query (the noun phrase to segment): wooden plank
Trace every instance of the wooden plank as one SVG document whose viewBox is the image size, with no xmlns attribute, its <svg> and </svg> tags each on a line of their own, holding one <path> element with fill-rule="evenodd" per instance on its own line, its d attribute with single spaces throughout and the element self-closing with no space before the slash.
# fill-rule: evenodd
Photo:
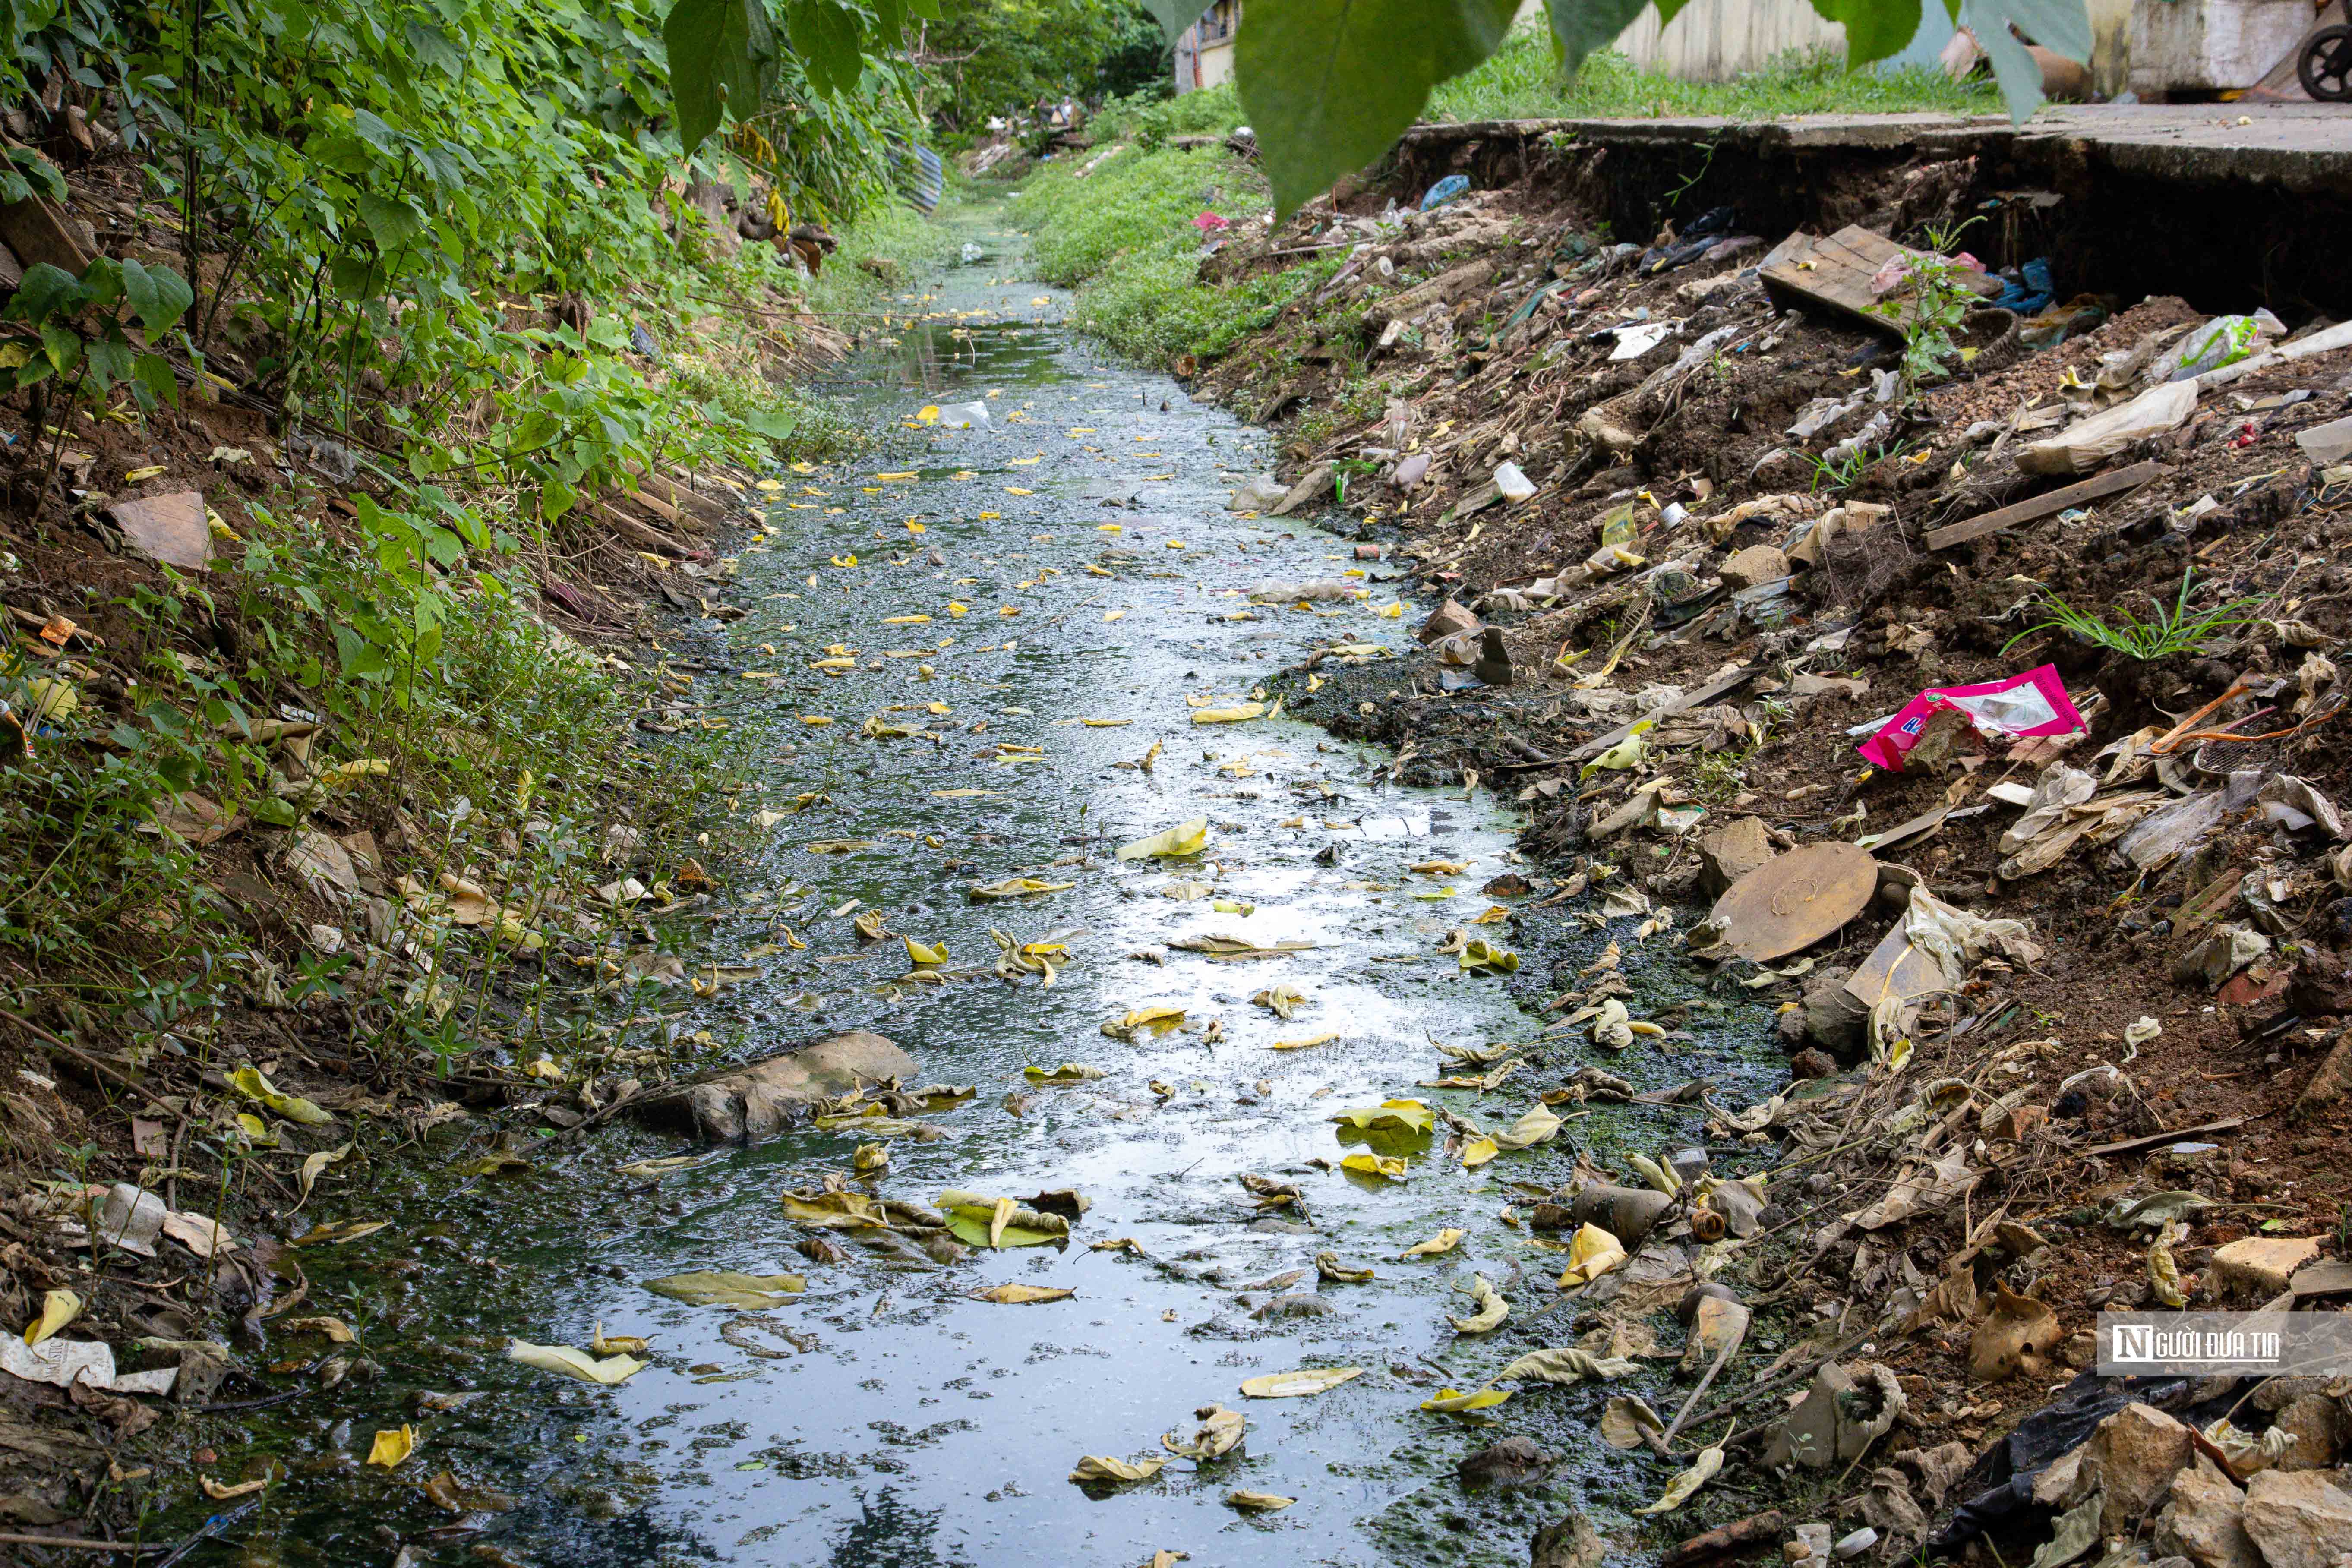
<svg viewBox="0 0 2352 1568">
<path fill-rule="evenodd" d="M 1929 550 L 1940 550 L 2133 489 L 2170 472 L 2167 468 L 2149 459 L 2099 475 L 1955 524 L 1929 531 L 1924 537 Z"/>
<path fill-rule="evenodd" d="M 1769 287 L 1806 302 L 1829 309 L 1878 331 L 1901 338 L 1904 331 L 1899 318 L 1884 313 L 1883 308 L 1906 297 L 1902 285 L 1884 296 L 1871 292 L 1871 280 L 1887 262 L 1900 256 L 1918 257 L 1926 253 L 1911 250 L 1858 225 L 1850 225 L 1825 237 L 1795 234 L 1777 247 L 1759 266 L 1759 279 Z M 1982 274 L 1973 274 L 1968 281 L 1979 293 L 1999 293 L 2001 284 Z"/>
<path fill-rule="evenodd" d="M 1623 724 L 1570 752 L 1564 760 L 1576 763 L 1595 755 L 1630 736 L 1637 724 L 1658 721 L 1674 713 L 1713 701 L 1749 680 L 1757 671 L 1753 667 L 1744 667 L 1633 721 Z"/>
<path fill-rule="evenodd" d="M 2080 1152 L 2084 1156 L 2104 1156 L 2128 1152 L 2165 1143 L 2208 1134 L 2233 1131 L 2243 1125 L 2244 1117 L 2231 1117 L 2210 1122 L 2090 1147 Z"/>
</svg>

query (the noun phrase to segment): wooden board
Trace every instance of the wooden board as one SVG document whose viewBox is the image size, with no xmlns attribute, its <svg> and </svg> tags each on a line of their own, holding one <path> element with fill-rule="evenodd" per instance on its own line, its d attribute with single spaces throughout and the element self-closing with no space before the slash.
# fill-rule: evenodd
<svg viewBox="0 0 2352 1568">
<path fill-rule="evenodd" d="M 1627 722 L 1570 751 L 1566 761 L 1582 761 L 1595 756 L 1631 735 L 1638 723 L 1657 721 L 1675 712 L 1714 701 L 1750 679 L 1756 672 L 1755 667 L 1744 667 L 1665 704 L 1637 720 Z"/>
<path fill-rule="evenodd" d="M 1895 257 L 1926 255 L 1898 245 L 1861 226 L 1849 226 L 1826 237 L 1800 234 L 1790 236 L 1765 258 L 1759 273 L 1767 288 L 1811 305 L 1822 307 L 1899 338 L 1904 334 L 1899 316 L 1884 313 L 1885 307 L 1905 298 L 1907 289 L 1901 286 L 1883 296 L 1871 292 L 1870 282 L 1884 265 Z M 1972 274 L 1979 293 L 1999 294 L 2002 285 L 1983 274 Z"/>
<path fill-rule="evenodd" d="M 2169 471 L 2150 459 L 2095 476 L 1952 525 L 1928 531 L 1924 537 L 1929 550 L 1940 550 L 2137 489 Z"/>
</svg>

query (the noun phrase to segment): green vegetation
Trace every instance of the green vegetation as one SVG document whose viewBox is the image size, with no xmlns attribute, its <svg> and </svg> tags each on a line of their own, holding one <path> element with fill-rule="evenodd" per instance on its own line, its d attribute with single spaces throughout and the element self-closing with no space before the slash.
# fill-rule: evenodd
<svg viewBox="0 0 2352 1568">
<path fill-rule="evenodd" d="M 1334 259 L 1220 285 L 1202 282 L 1198 275 L 1202 232 L 1192 220 L 1210 211 L 1236 226 L 1255 222 L 1269 210 L 1262 182 L 1249 166 L 1220 149 L 1159 148 L 1120 152 L 1078 179 L 1076 163 L 1051 163 L 1034 173 L 1013 204 L 1013 220 L 1033 235 L 1033 259 L 1041 276 L 1058 285 L 1078 288 L 1076 325 L 1114 349 L 1150 363 L 1166 364 L 1183 353 L 1210 361 L 1271 321 L 1284 304 L 1318 286 L 1337 268 Z"/>
<path fill-rule="evenodd" d="M 1571 79 L 1562 79 L 1549 38 L 1536 29 L 1519 29 L 1480 68 L 1442 86 L 1432 94 L 1428 118 L 1460 121 L 1518 118 L 1616 118 L 1704 115 L 1751 121 L 1801 114 L 1944 110 L 1983 114 L 2000 109 L 1999 93 L 1987 85 L 1955 83 L 1933 68 L 1853 69 L 1836 54 L 1791 52 L 1727 83 L 1692 82 L 1638 67 L 1623 54 L 1606 48 L 1591 55 Z"/>
<path fill-rule="evenodd" d="M 936 70 L 945 92 L 933 118 L 950 138 L 967 139 L 982 130 L 990 115 L 1025 109 L 1038 101 L 1167 89 L 1170 51 L 1150 15 L 1133 0 L 962 0 L 924 32 L 925 57 L 939 61 Z"/>
<path fill-rule="evenodd" d="M 2251 613 L 2262 601 L 2257 597 L 2238 598 L 2200 611 L 2191 611 L 2188 603 L 2194 589 L 2193 568 L 2185 571 L 2177 597 L 2169 607 L 2149 596 L 2152 616 L 2145 620 L 2118 606 L 2114 625 L 2096 615 L 2077 609 L 2044 588 L 2040 609 L 2044 617 L 2008 641 L 2001 651 L 2044 630 L 2062 630 L 2090 644 L 2117 652 L 2145 663 L 2178 654 L 2205 652 L 2216 633 L 2252 622 Z"/>
</svg>

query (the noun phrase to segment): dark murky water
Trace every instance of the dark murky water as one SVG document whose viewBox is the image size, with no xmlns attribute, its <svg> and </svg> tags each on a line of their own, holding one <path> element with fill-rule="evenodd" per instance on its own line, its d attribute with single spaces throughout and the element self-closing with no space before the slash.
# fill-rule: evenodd
<svg viewBox="0 0 2352 1568">
<path fill-rule="evenodd" d="M 858 467 L 781 476 L 767 536 L 739 557 L 743 622 L 685 652 L 733 668 L 698 679 L 696 699 L 772 738 L 762 809 L 827 797 L 775 823 L 772 847 L 696 946 L 697 962 L 757 964 L 762 976 L 703 1004 L 673 991 L 658 1005 L 748 1054 L 830 1027 L 873 1026 L 976 1099 L 931 1117 L 944 1139 L 893 1138 L 880 1193 L 929 1203 L 949 1187 L 1018 1196 L 1073 1185 L 1093 1200 L 1069 1247 L 982 1251 L 951 1268 L 843 1240 L 850 1262 L 809 1264 L 779 1195 L 850 1168 L 855 1132 L 807 1131 L 646 1181 L 615 1169 L 678 1146 L 616 1128 L 504 1180 L 362 1192 L 327 1211 L 399 1218 L 396 1227 L 310 1261 L 320 1310 L 342 1310 L 386 1373 L 261 1415 L 245 1436 L 293 1468 L 252 1538 L 256 1562 L 480 1562 L 498 1550 L 537 1563 L 1136 1564 L 1165 1547 L 1203 1564 L 1524 1562 L 1528 1533 L 1572 1499 L 1610 1513 L 1652 1497 L 1668 1468 L 1612 1454 L 1586 1434 L 1601 1391 L 1535 1389 L 1488 1419 L 1423 1414 L 1429 1374 L 1469 1390 L 1525 1349 L 1573 1339 L 1549 1282 L 1563 1258 L 1496 1220 L 1514 1182 L 1556 1184 L 1598 1123 L 1468 1172 L 1428 1138 L 1404 1142 L 1405 1181 L 1343 1175 L 1334 1110 L 1415 1094 L 1504 1128 L 1580 1059 L 1570 1046 L 1492 1094 L 1415 1089 L 1444 1069 L 1432 1044 L 1533 1039 L 1539 1025 L 1437 951 L 1446 932 L 1491 907 L 1479 887 L 1512 866 L 1513 815 L 1491 797 L 1391 787 L 1384 757 L 1282 719 L 1196 726 L 1187 702 L 1236 703 L 1318 644 L 1404 645 L 1418 614 L 1376 577 L 1361 604 L 1251 608 L 1253 584 L 1336 576 L 1359 564 L 1328 535 L 1225 513 L 1230 482 L 1270 467 L 1267 440 L 1152 375 L 1098 363 L 1058 321 L 1065 301 L 1017 275 L 1017 245 L 968 218 L 987 253 L 903 306 L 920 321 L 851 362 L 837 389 L 897 433 Z M 1098 1495 L 1065 1479 L 1080 1456 L 1144 1457 L 1213 1401 L 1248 1416 L 1242 1451 Z M 509 1364 L 505 1337 L 585 1346 L 596 1326 L 655 1339 L 654 1366 L 609 1391 Z M 806 1293 L 756 1317 L 660 1300 L 641 1280 L 697 1268 L 806 1273 Z M 1453 1461 L 1503 1432 L 1536 1430 L 1570 1460 L 1530 1493 L 1465 1497 Z M 1328 1250 L 1379 1277 L 1320 1288 L 1330 1316 L 1254 1321 L 1255 1285 Z M 1068 945 L 1053 987 L 994 978 L 992 931 Z M 1359 1365 L 1367 1374 L 1318 1397 L 1245 1401 L 1244 1378 L 1306 1365 Z M 1458 1338 L 1445 1321 L 1476 1271 L 1507 1289 L 1515 1321 L 1494 1336 Z M 1200 816 L 1213 826 L 1199 859 L 1118 863 L 1115 845 Z M 1165 944 L 1213 932 L 1314 944 L 1285 958 L 1225 964 Z M 1701 1020 L 1702 1045 L 1677 1063 L 1609 1065 L 1660 1083 L 1738 1062 Z M 392 1477 L 359 1466 L 374 1427 L 415 1422 L 419 1451 Z M 979 971 L 937 986 L 910 984 L 903 932 Z M 978 399 L 992 412 L 987 430 L 906 428 L 921 407 Z M 964 887 L 1024 874 L 1074 887 L 1010 903 L 974 904 Z M 1116 1040 L 1098 1026 L 1150 1004 L 1183 1006 L 1182 1027 Z M 1255 1208 L 1242 1172 L 1297 1182 L 1311 1217 Z M 999 1306 L 969 1293 L 1004 1281 L 1072 1289 L 1070 1300 Z M 1623 1111 L 1624 1135 L 1655 1150 L 1692 1112 Z M 1071 1061 L 1105 1073 L 1073 1088 L 1027 1088 L 1022 1068 Z M 1222 1500 L 1237 1487 L 1297 1498 L 1285 1511 L 1244 1517 Z M 1566 938 L 1496 923 L 1468 929 L 1557 957 Z M 1447 1224 L 1468 1233 L 1449 1256 L 1398 1258 Z M 1289 1022 L 1249 1000 L 1277 984 L 1307 997 Z M 1594 948 L 1608 938 L 1558 910 L 1530 916 Z M 454 1512 L 419 1485 L 446 1468 L 459 1484 Z M 852 921 L 873 910 L 894 935 L 862 943 Z M 832 644 L 851 667 L 837 678 L 811 668 Z M 451 1410 L 419 1402 L 447 1389 L 481 1394 Z M 874 717 L 915 735 L 867 738 Z"/>
</svg>

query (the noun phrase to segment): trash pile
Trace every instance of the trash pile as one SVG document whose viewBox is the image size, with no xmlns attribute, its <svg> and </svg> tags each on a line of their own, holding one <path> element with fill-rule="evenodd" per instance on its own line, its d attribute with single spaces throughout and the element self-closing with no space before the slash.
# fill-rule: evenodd
<svg viewBox="0 0 2352 1568">
<path fill-rule="evenodd" d="M 2001 274 L 1856 225 L 1828 236 L 1751 234 L 1724 207 L 1638 246 L 1599 237 L 1552 183 L 1352 216 L 1321 205 L 1251 245 L 1356 244 L 1334 279 L 1199 380 L 1244 412 L 1312 413 L 1282 475 L 1244 476 L 1234 510 L 1314 517 L 1444 597 L 1402 659 L 1313 658 L 1276 684 L 1293 714 L 1396 746 L 1408 782 L 1502 791 L 1528 812 L 1525 847 L 1692 966 L 1712 994 L 1774 1007 L 1790 1075 L 1762 1104 L 1722 1104 L 1694 1079 L 1712 1142 L 1769 1152 L 1769 1179 L 1716 1181 L 1702 1148 L 1642 1165 L 1646 1189 L 1591 1179 L 1546 1197 L 1528 1222 L 1572 1234 L 1601 1342 L 1671 1306 L 1720 1356 L 1677 1415 L 1613 1400 L 1604 1435 L 1686 1458 L 1689 1495 L 1726 1468 L 1805 1477 L 1820 1516 L 1755 1514 L 1669 1551 L 1675 1565 L 1778 1548 L 1790 1560 L 2021 1551 L 2039 1567 L 2184 1556 L 2203 1566 L 2333 1563 L 2352 1548 L 2352 1495 L 2334 1484 L 2347 1384 L 2280 1378 L 2238 1389 L 2097 1378 L 2095 1314 L 2142 1308 L 2333 1309 L 2352 1289 L 2345 1227 L 2352 921 L 2341 646 L 2352 621 L 2352 578 L 2335 553 L 2352 528 L 2352 327 L 2060 293 L 2045 258 Z M 1554 969 L 1551 1037 L 1609 1055 L 1650 1048 L 1618 993 L 1618 936 L 1599 970 Z M 1795 1323 L 1778 1358 L 1738 1351 L 1748 1316 L 1766 1304 Z M 1249 247 L 1228 244 L 1207 267 L 1248 268 Z"/>
</svg>

